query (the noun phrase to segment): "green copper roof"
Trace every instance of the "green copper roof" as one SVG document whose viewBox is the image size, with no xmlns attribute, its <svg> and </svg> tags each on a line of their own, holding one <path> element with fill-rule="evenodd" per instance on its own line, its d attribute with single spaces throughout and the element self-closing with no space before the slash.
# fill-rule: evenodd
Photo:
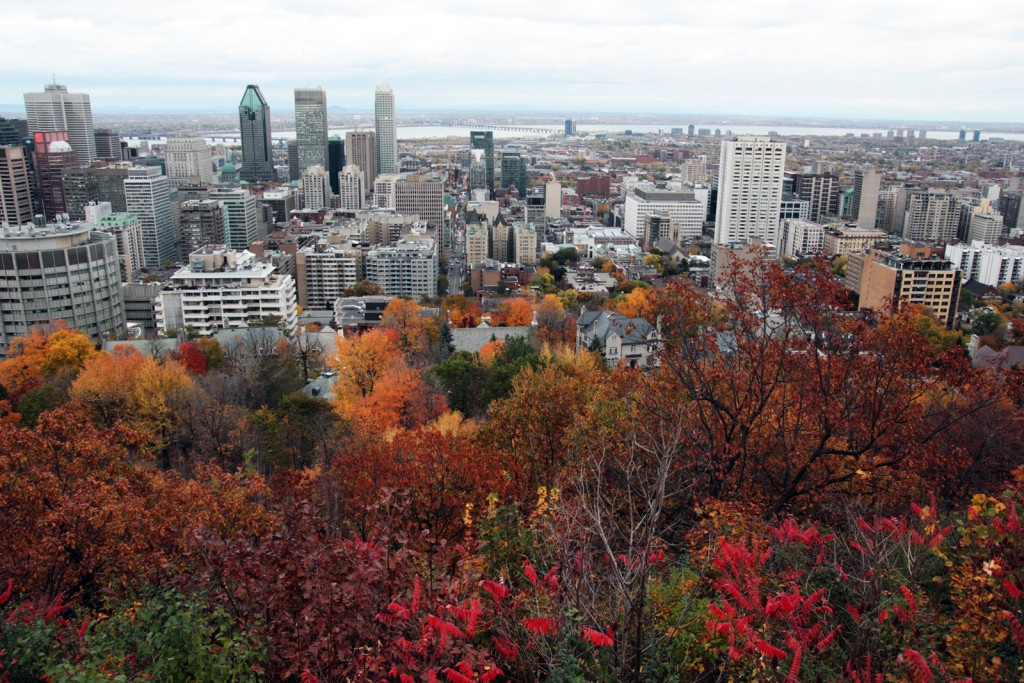
<svg viewBox="0 0 1024 683">
<path fill-rule="evenodd" d="M 123 227 L 139 221 L 136 215 L 129 213 L 113 213 L 102 217 L 99 222 L 99 226 L 108 226 Z"/>
<path fill-rule="evenodd" d="M 230 161 L 225 163 L 221 170 L 223 174 L 224 173 L 236 173 L 238 168 Z"/>
<path fill-rule="evenodd" d="M 252 110 L 258 110 L 265 107 L 265 101 L 263 101 L 261 93 L 259 91 L 257 86 L 251 85 L 247 87 L 240 104 L 240 107 L 245 107 Z"/>
</svg>

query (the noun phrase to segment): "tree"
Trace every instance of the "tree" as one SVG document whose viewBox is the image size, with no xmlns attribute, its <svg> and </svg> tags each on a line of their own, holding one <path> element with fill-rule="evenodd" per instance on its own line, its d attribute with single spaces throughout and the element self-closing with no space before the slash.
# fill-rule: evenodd
<svg viewBox="0 0 1024 683">
<path fill-rule="evenodd" d="M 510 327 L 527 326 L 531 324 L 533 319 L 533 308 L 531 302 L 522 297 L 514 297 L 500 303 L 496 313 L 503 324 Z"/>
<path fill-rule="evenodd" d="M 381 295 L 384 293 L 382 288 L 377 284 L 367 279 L 363 279 L 342 292 L 342 297 L 360 297 L 376 295 Z"/>
<path fill-rule="evenodd" d="M 548 294 L 536 305 L 537 335 L 539 341 L 555 345 L 575 345 L 576 337 L 576 324 L 574 319 L 566 313 L 559 297 L 553 294 Z"/>
<path fill-rule="evenodd" d="M 483 365 L 467 351 L 457 351 L 448 358 L 431 368 L 430 374 L 440 386 L 450 408 L 470 417 L 480 416 L 484 411 L 481 396 L 486 378 L 487 372 Z"/>
<path fill-rule="evenodd" d="M 383 313 L 381 327 L 386 330 L 394 330 L 397 334 L 398 344 L 407 359 L 425 354 L 429 347 L 437 342 L 438 334 L 438 326 L 435 320 L 422 316 L 422 307 L 414 301 L 400 298 L 394 298 L 388 304 Z"/>
<path fill-rule="evenodd" d="M 391 369 L 401 357 L 401 350 L 394 335 L 381 330 L 371 330 L 358 336 L 344 338 L 338 341 L 335 352 L 328 363 L 332 370 L 338 373 L 339 377 L 335 390 L 336 396 L 352 398 L 364 398 L 373 392 L 376 385 Z"/>
</svg>

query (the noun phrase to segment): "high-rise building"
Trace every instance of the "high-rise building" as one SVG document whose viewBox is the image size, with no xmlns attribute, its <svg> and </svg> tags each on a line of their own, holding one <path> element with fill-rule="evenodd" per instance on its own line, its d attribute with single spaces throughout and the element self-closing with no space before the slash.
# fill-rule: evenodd
<svg viewBox="0 0 1024 683">
<path fill-rule="evenodd" d="M 100 230 L 114 236 L 120 264 L 120 274 L 122 282 L 130 282 L 133 278 L 144 266 L 141 224 L 136 216 L 126 213 L 111 213 L 103 216 L 96 222 Z"/>
<path fill-rule="evenodd" d="M 869 308 L 879 311 L 899 309 L 908 304 L 921 305 L 949 328 L 952 324 L 959 300 L 961 273 L 939 250 L 906 243 L 901 245 L 899 252 L 884 254 L 874 254 L 869 258 L 865 258 L 859 284 L 859 309 Z"/>
<path fill-rule="evenodd" d="M 961 242 L 945 246 L 945 257 L 962 272 L 964 281 L 972 280 L 994 287 L 1007 283 L 1017 283 L 1024 279 L 1024 247 L 1016 245 L 1007 245 L 997 246 L 978 241 L 969 244 Z"/>
<path fill-rule="evenodd" d="M 401 175 L 397 174 L 384 174 L 378 176 L 374 183 L 373 196 L 374 206 L 381 209 L 395 209 L 397 205 L 396 201 L 397 183 L 401 179 Z"/>
<path fill-rule="evenodd" d="M 32 328 L 64 320 L 70 328 L 80 329 L 96 341 L 125 333 L 126 322 L 121 289 L 119 260 L 114 237 L 88 224 L 61 223 L 44 225 L 10 226 L 0 234 L 0 357 L 6 357 L 12 337 L 27 335 Z"/>
<path fill-rule="evenodd" d="M 338 174 L 343 170 L 346 165 L 345 150 L 345 144 L 343 139 L 339 136 L 330 136 L 328 140 L 328 167 L 327 169 L 333 195 L 340 195 Z"/>
<path fill-rule="evenodd" d="M 405 215 L 416 214 L 421 220 L 431 223 L 439 229 L 443 223 L 444 200 L 443 183 L 439 178 L 411 174 L 396 183 L 396 208 L 399 214 Z"/>
<path fill-rule="evenodd" d="M 203 336 L 211 335 L 220 330 L 241 328 L 272 315 L 279 318 L 282 332 L 293 335 L 297 328 L 297 305 L 295 283 L 291 275 L 278 273 L 275 265 L 259 262 L 252 252 L 231 250 L 223 245 L 208 245 L 188 255 L 188 264 L 173 275 L 156 302 L 156 323 L 161 333 L 191 325 Z"/>
<path fill-rule="evenodd" d="M 527 182 L 528 176 L 526 163 L 522 156 L 519 152 L 503 152 L 501 159 L 501 186 L 504 188 L 513 187 L 517 188 L 521 197 L 525 197 L 527 189 Z M 579 187 L 577 187 L 577 192 L 579 195 Z"/>
<path fill-rule="evenodd" d="M 166 174 L 171 187 L 177 187 L 191 179 L 198 178 L 199 182 L 205 184 L 213 184 L 214 176 L 210 150 L 209 146 L 204 138 L 198 137 L 186 132 L 179 132 L 177 135 L 168 139 L 165 154 Z"/>
<path fill-rule="evenodd" d="M 328 126 L 326 96 L 326 91 L 321 88 L 298 88 L 294 90 L 295 102 L 295 116 L 298 170 L 300 173 L 310 166 L 316 165 L 326 168 L 328 164 Z"/>
<path fill-rule="evenodd" d="M 358 166 L 348 165 L 338 174 L 339 193 L 338 198 L 338 208 L 347 211 L 353 211 L 365 208 L 366 204 L 366 192 L 364 174 Z"/>
<path fill-rule="evenodd" d="M 31 222 L 33 218 L 32 205 L 32 183 L 29 173 L 29 156 L 25 147 L 18 145 L 0 146 L 0 222 L 12 225 L 19 225 Z"/>
<path fill-rule="evenodd" d="M 824 215 L 836 215 L 839 191 L 839 178 L 831 174 L 799 174 L 794 177 L 794 187 L 793 192 L 799 196 L 801 200 L 809 202 L 809 208 L 808 219 L 813 222 L 819 222 Z"/>
<path fill-rule="evenodd" d="M 997 245 L 1002 234 L 1003 228 L 1003 218 L 1001 214 L 991 211 L 985 212 L 971 212 L 967 240 L 972 243 L 978 241 L 988 244 Z"/>
<path fill-rule="evenodd" d="M 345 144 L 347 166 L 357 166 L 364 173 L 364 188 L 372 188 L 379 171 L 376 162 L 376 134 L 372 131 L 346 131 Z"/>
<path fill-rule="evenodd" d="M 908 192 L 903 232 L 904 239 L 916 242 L 949 242 L 956 236 L 960 212 L 960 200 L 957 194 L 938 188 L 928 188 Z"/>
<path fill-rule="evenodd" d="M 549 220 L 561 218 L 562 187 L 558 180 L 553 177 L 545 183 L 545 202 L 544 217 Z"/>
<path fill-rule="evenodd" d="M 295 255 L 296 277 L 298 304 L 306 309 L 322 310 L 331 309 L 344 290 L 353 286 L 365 277 L 364 252 L 357 248 L 330 245 L 322 242 L 298 250 Z"/>
<path fill-rule="evenodd" d="M 776 250 L 780 256 L 797 257 L 811 255 L 823 250 L 824 246 L 824 227 L 818 223 L 799 219 L 785 219 L 781 221 Z"/>
<path fill-rule="evenodd" d="M 43 211 L 48 221 L 55 222 L 59 216 L 68 212 L 63 179 L 64 171 L 78 166 L 78 156 L 69 144 L 67 131 L 33 133 L 33 161 L 36 183 Z"/>
<path fill-rule="evenodd" d="M 127 212 L 137 216 L 142 227 L 143 252 L 146 268 L 160 268 L 164 263 L 175 261 L 177 256 L 176 238 L 171 210 L 170 189 L 167 177 L 161 173 L 161 169 L 155 166 L 131 167 L 124 182 Z"/>
<path fill-rule="evenodd" d="M 722 140 L 719 168 L 715 234 L 715 242 L 720 244 L 745 243 L 756 237 L 769 244 L 775 244 L 778 227 L 785 162 L 785 143 L 772 141 L 769 137 L 740 136 L 734 140 Z"/>
<path fill-rule="evenodd" d="M 487 191 L 486 178 L 486 169 L 485 154 L 484 150 L 478 149 L 471 149 L 470 153 L 469 172 L 468 176 L 469 182 L 468 188 L 471 194 L 475 190 L 483 190 Z M 487 194 L 489 199 L 490 193 Z"/>
<path fill-rule="evenodd" d="M 489 199 L 493 196 L 494 180 L 494 152 L 493 131 L 470 131 L 470 146 L 471 150 L 483 150 L 485 154 L 484 159 L 486 166 L 486 175 L 485 180 L 486 188 L 488 193 L 487 198 Z"/>
<path fill-rule="evenodd" d="M 247 190 L 239 188 L 218 187 L 210 191 L 210 199 L 220 202 L 223 207 L 225 243 L 229 249 L 240 251 L 246 250 L 249 244 L 258 238 L 258 224 L 256 206 L 256 198 Z"/>
<path fill-rule="evenodd" d="M 388 296 L 405 296 L 418 299 L 424 296 L 437 297 L 438 257 L 434 241 L 430 239 L 406 240 L 402 239 L 393 246 L 378 246 L 367 253 L 365 262 L 366 278 L 380 286 Z"/>
<path fill-rule="evenodd" d="M 538 246 L 539 242 L 537 232 L 533 225 L 529 225 L 525 223 L 518 223 L 513 226 L 511 243 L 512 253 L 512 260 L 517 263 L 523 265 L 536 265 L 537 259 Z"/>
<path fill-rule="evenodd" d="M 577 130 L 576 121 L 573 119 L 566 119 L 564 123 L 564 132 L 566 136 L 573 136 L 577 135 Z"/>
<path fill-rule="evenodd" d="M 239 106 L 240 131 L 242 150 L 242 167 L 240 171 L 241 178 L 250 183 L 274 180 L 273 147 L 271 132 L 271 113 L 269 107 L 258 86 L 249 83 L 244 93 Z"/>
<path fill-rule="evenodd" d="M 0 146 L 20 145 L 24 145 L 29 136 L 27 130 L 27 120 L 7 119 L 0 117 Z"/>
<path fill-rule="evenodd" d="M 705 211 L 703 204 L 690 192 L 638 188 L 626 197 L 623 216 L 623 230 L 635 239 L 647 245 L 654 245 L 657 240 L 649 231 L 649 226 L 645 224 L 645 218 L 651 216 L 666 216 L 670 222 L 669 227 L 658 223 L 658 237 L 668 237 L 675 243 L 680 244 L 700 237 L 704 221 Z"/>
<path fill-rule="evenodd" d="M 316 210 L 332 207 L 332 191 L 326 170 L 321 166 L 310 166 L 303 172 L 301 181 L 303 196 L 303 208 L 309 210 Z"/>
<path fill-rule="evenodd" d="M 89 95 L 82 93 L 69 93 L 66 86 L 55 84 L 46 84 L 43 93 L 25 93 L 24 98 L 30 135 L 41 132 L 67 131 L 69 144 L 76 153 L 78 165 L 85 166 L 97 157 L 95 136 Z"/>
<path fill-rule="evenodd" d="M 288 139 L 286 143 L 288 166 L 287 164 L 288 173 L 286 178 L 279 178 L 279 181 L 284 182 L 296 181 L 302 176 L 299 168 L 298 153 L 298 140 Z"/>
<path fill-rule="evenodd" d="M 974 130 L 973 132 L 972 141 L 975 142 L 980 142 L 981 140 L 981 130 Z"/>
<path fill-rule="evenodd" d="M 1024 227 L 1024 193 L 1018 190 L 1008 189 L 1000 194 L 997 203 L 999 212 L 1004 216 L 1004 224 L 1007 229 L 1012 229 L 1020 227 Z"/>
<path fill-rule="evenodd" d="M 876 223 L 881 177 L 880 173 L 873 170 L 859 171 L 855 174 L 852 211 L 858 226 L 864 229 L 874 229 Z"/>
<path fill-rule="evenodd" d="M 879 191 L 876 224 L 877 229 L 882 230 L 888 233 L 902 234 L 905 214 L 907 194 L 905 188 L 898 186 L 892 186 L 887 189 Z"/>
<path fill-rule="evenodd" d="M 94 133 L 96 148 L 96 158 L 111 161 L 121 161 L 123 157 L 121 142 L 119 135 L 106 128 L 96 128 Z"/>
<path fill-rule="evenodd" d="M 124 180 L 128 178 L 128 170 L 132 165 L 127 162 L 117 162 L 113 164 L 106 164 L 101 161 L 95 161 L 91 166 L 64 169 L 63 180 L 67 212 L 72 221 L 87 220 L 84 207 L 94 202 L 110 202 L 113 213 L 122 213 L 127 211 L 125 196 Z"/>
<path fill-rule="evenodd" d="M 209 200 L 187 200 L 180 203 L 181 209 L 181 221 L 179 233 L 180 248 L 183 254 L 188 254 L 207 245 L 223 244 L 225 240 L 224 211 L 220 201 Z"/>
<path fill-rule="evenodd" d="M 399 173 L 398 162 L 397 139 L 395 116 L 395 103 L 394 94 L 388 82 L 377 83 L 375 94 L 376 171 L 376 173 Z"/>
</svg>

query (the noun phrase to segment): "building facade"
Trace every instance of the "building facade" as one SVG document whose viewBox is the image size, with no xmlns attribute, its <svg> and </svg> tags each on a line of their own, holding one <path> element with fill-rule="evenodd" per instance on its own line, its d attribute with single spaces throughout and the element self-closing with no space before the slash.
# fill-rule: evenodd
<svg viewBox="0 0 1024 683">
<path fill-rule="evenodd" d="M 443 223 L 444 200 L 443 183 L 439 178 L 417 175 L 410 175 L 396 182 L 396 210 L 402 215 L 417 214 L 421 220 L 431 223 L 436 227 L 440 228 Z"/>
<path fill-rule="evenodd" d="M 878 203 L 881 179 L 881 174 L 873 170 L 855 172 L 852 205 L 851 211 L 857 222 L 858 227 L 865 229 L 874 229 L 876 225 Z"/>
<path fill-rule="evenodd" d="M 779 255 L 793 258 L 811 255 L 824 250 L 824 227 L 820 224 L 811 221 L 796 219 L 785 219 L 781 222 L 776 249 Z"/>
<path fill-rule="evenodd" d="M 379 246 L 367 253 L 365 262 L 366 278 L 380 286 L 386 295 L 395 296 L 406 296 L 417 299 L 424 297 L 437 297 L 438 257 L 434 241 L 429 239 L 400 240 L 393 246 Z"/>
<path fill-rule="evenodd" d="M 176 239 L 171 209 L 170 189 L 167 177 L 163 175 L 160 168 L 155 166 L 128 168 L 128 177 L 124 180 L 126 212 L 137 216 L 142 227 L 144 260 L 146 268 L 158 268 L 167 262 L 174 262 L 177 258 Z"/>
<path fill-rule="evenodd" d="M 978 241 L 945 245 L 945 258 L 950 260 L 954 267 L 960 270 L 965 282 L 972 280 L 994 287 L 1007 283 L 1018 284 L 1024 280 L 1024 247 L 1016 245 L 997 246 Z"/>
<path fill-rule="evenodd" d="M 303 208 L 309 210 L 317 210 L 325 208 L 331 208 L 333 203 L 331 187 L 327 172 L 323 166 L 309 166 L 302 174 L 301 183 L 303 195 Z"/>
<path fill-rule="evenodd" d="M 67 141 L 76 153 L 76 165 L 86 166 L 97 158 L 95 136 L 89 95 L 82 93 L 70 93 L 65 85 L 46 84 L 43 93 L 24 93 L 24 99 L 28 123 L 29 133 L 65 131 L 68 133 Z"/>
<path fill-rule="evenodd" d="M 249 244 L 257 239 L 259 231 L 255 197 L 247 190 L 239 188 L 218 187 L 210 191 L 210 199 L 221 203 L 223 210 L 225 243 L 229 249 L 241 252 L 247 249 Z"/>
<path fill-rule="evenodd" d="M 181 253 L 188 254 L 210 244 L 225 244 L 224 208 L 219 200 L 189 200 L 181 202 L 180 236 L 179 238 Z"/>
<path fill-rule="evenodd" d="M 494 152 L 493 131 L 470 131 L 470 150 L 483 150 L 484 154 L 485 170 L 484 184 L 488 194 L 487 199 L 492 198 L 494 186 Z"/>
<path fill-rule="evenodd" d="M 300 173 L 310 166 L 320 166 L 326 168 L 328 164 L 328 128 L 326 92 L 323 88 L 297 88 L 294 93 L 295 99 L 295 116 L 298 172 Z"/>
<path fill-rule="evenodd" d="M 343 292 L 365 278 L 365 256 L 362 250 L 355 248 L 330 245 L 324 241 L 315 245 L 299 249 L 295 254 L 296 280 L 298 302 L 304 309 L 323 310 L 332 309 L 336 300 L 341 297 Z"/>
<path fill-rule="evenodd" d="M 741 136 L 733 140 L 722 140 L 719 166 L 715 234 L 715 242 L 720 244 L 745 243 L 755 237 L 771 244 L 775 244 L 778 227 L 785 161 L 785 143 L 772 141 L 767 137 Z"/>
<path fill-rule="evenodd" d="M 913 190 L 908 193 L 903 232 L 904 239 L 916 242 L 949 242 L 955 238 L 960 215 L 960 199 L 956 194 L 939 188 L 930 188 L 919 190 Z"/>
<path fill-rule="evenodd" d="M 372 131 L 348 131 L 345 140 L 346 158 L 348 165 L 358 166 L 364 174 L 364 187 L 371 188 L 378 174 L 376 159 L 376 134 Z"/>
<path fill-rule="evenodd" d="M 240 131 L 242 150 L 242 166 L 240 172 L 241 178 L 250 183 L 274 180 L 273 148 L 270 109 L 258 86 L 251 84 L 246 88 L 239 106 Z"/>
<path fill-rule="evenodd" d="M 339 196 L 339 209 L 353 211 L 364 209 L 366 205 L 365 199 L 366 195 L 364 174 L 358 166 L 348 165 L 338 174 Z"/>
<path fill-rule="evenodd" d="M 948 327 L 952 326 L 959 300 L 962 273 L 948 259 L 942 258 L 938 250 L 911 244 L 901 244 L 899 252 L 893 252 L 864 260 L 859 286 L 859 308 L 880 311 L 899 309 L 909 304 L 920 305 Z"/>
<path fill-rule="evenodd" d="M 62 319 L 71 328 L 81 330 L 97 342 L 112 335 L 120 336 L 127 330 L 121 290 L 120 265 L 114 237 L 88 224 L 60 223 L 44 226 L 11 226 L 0 232 L 0 356 L 6 357 L 12 338 L 29 334 L 33 327 L 48 325 Z"/>
<path fill-rule="evenodd" d="M 126 213 L 110 213 L 101 217 L 97 223 L 99 230 L 110 234 L 114 237 L 120 264 L 120 274 L 122 282 L 130 282 L 133 278 L 144 266 L 141 224 L 136 216 Z"/>
<path fill-rule="evenodd" d="M 676 245 L 701 237 L 705 214 L 705 208 L 692 192 L 657 190 L 638 188 L 626 197 L 623 215 L 623 230 L 639 242 L 646 244 L 653 244 L 649 235 L 645 233 L 645 219 L 650 216 L 658 216 L 667 215 L 671 220 L 671 230 L 669 236 Z"/>
<path fill-rule="evenodd" d="M 25 147 L 20 145 L 0 146 L 0 222 L 12 225 L 19 225 L 31 222 L 33 218 L 32 203 L 32 182 L 29 172 L 29 155 Z"/>
<path fill-rule="evenodd" d="M 399 173 L 398 162 L 397 137 L 395 115 L 395 103 L 394 94 L 389 84 L 384 82 L 377 84 L 375 91 L 375 101 L 376 173 Z"/>
<path fill-rule="evenodd" d="M 78 157 L 68 142 L 68 135 L 66 131 L 34 133 L 33 160 L 36 185 L 42 208 L 47 221 L 56 222 L 58 217 L 68 213 L 67 199 L 64 186 L 64 171 L 77 167 Z"/>
<path fill-rule="evenodd" d="M 195 178 L 201 183 L 208 185 L 214 183 L 214 176 L 210 149 L 204 138 L 198 137 L 186 132 L 182 132 L 168 139 L 165 154 L 166 173 L 170 186 L 177 187 Z"/>
</svg>

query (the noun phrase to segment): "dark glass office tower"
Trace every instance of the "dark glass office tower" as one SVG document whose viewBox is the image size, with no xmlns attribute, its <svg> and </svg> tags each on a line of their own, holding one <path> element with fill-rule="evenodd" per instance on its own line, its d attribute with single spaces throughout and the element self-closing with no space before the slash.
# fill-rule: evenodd
<svg viewBox="0 0 1024 683">
<path fill-rule="evenodd" d="M 494 181 L 495 176 L 494 169 L 494 152 L 493 131 L 470 131 L 470 143 L 471 149 L 480 149 L 485 151 L 486 177 L 486 187 L 488 194 L 488 198 L 493 197 Z"/>
<path fill-rule="evenodd" d="M 331 188 L 334 195 L 340 195 L 339 180 L 338 174 L 341 172 L 346 164 L 345 141 L 338 136 L 330 136 L 328 139 L 328 171 Z"/>
<path fill-rule="evenodd" d="M 257 85 L 248 85 L 239 106 L 240 125 L 242 148 L 242 167 L 240 173 L 241 179 L 252 183 L 262 181 L 274 181 L 273 150 L 271 136 L 271 119 L 269 107 Z"/>
</svg>

